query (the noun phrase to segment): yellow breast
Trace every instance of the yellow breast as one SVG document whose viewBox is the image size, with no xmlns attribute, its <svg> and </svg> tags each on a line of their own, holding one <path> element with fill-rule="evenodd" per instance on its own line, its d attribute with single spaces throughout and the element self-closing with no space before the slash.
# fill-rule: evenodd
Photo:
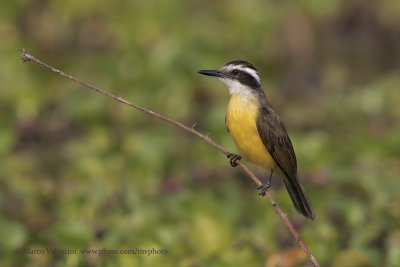
<svg viewBox="0 0 400 267">
<path fill-rule="evenodd" d="M 256 125 L 256 121 L 258 110 L 258 100 L 254 96 L 248 95 L 232 94 L 227 110 L 226 117 L 226 125 L 230 132 L 241 156 L 246 159 L 256 164 L 269 169 L 276 169 L 276 164 L 259 136 Z"/>
</svg>

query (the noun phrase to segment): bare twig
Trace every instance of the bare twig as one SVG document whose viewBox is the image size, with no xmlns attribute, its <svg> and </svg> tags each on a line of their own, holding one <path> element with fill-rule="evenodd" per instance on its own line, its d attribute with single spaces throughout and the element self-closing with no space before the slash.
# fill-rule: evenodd
<svg viewBox="0 0 400 267">
<path fill-rule="evenodd" d="M 16 49 L 21 52 L 21 59 L 23 63 L 32 61 L 59 74 L 64 77 L 80 84 L 106 96 L 112 99 L 127 105 L 170 123 L 190 133 L 195 135 L 216 148 L 226 155 L 231 154 L 207 135 L 202 134 L 194 129 L 196 125 L 196 122 L 192 127 L 188 127 L 181 123 L 171 119 L 153 111 L 130 102 L 98 88 L 90 84 L 84 82 L 74 77 L 43 62 L 31 55 L 24 49 Z M 286 216 L 279 207 L 267 190 L 265 194 L 272 205 L 275 211 L 281 218 L 284 222 L 297 242 L 303 249 L 314 266 L 319 266 L 317 261 Z M 237 162 L 258 186 L 263 185 L 258 178 L 240 161 Z"/>
</svg>

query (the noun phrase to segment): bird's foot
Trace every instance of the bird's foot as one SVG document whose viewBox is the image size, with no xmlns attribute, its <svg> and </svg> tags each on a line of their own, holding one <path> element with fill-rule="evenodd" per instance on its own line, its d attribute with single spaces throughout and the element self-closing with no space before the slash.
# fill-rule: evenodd
<svg viewBox="0 0 400 267">
<path fill-rule="evenodd" d="M 231 153 L 232 154 L 227 155 L 227 158 L 230 158 L 230 163 L 232 167 L 236 167 L 238 165 L 238 161 L 242 160 L 241 159 L 241 156 L 240 155 Z"/>
<path fill-rule="evenodd" d="M 268 179 L 265 183 L 266 184 L 263 184 L 256 189 L 262 190 L 261 191 L 258 195 L 265 196 L 266 192 L 271 186 L 271 180 L 273 171 L 271 169 L 271 173 Z"/>
<path fill-rule="evenodd" d="M 270 182 L 266 182 L 266 183 L 256 188 L 259 190 L 261 190 L 261 193 L 260 191 L 259 195 L 264 196 L 265 196 L 267 190 L 270 188 L 271 184 Z"/>
</svg>

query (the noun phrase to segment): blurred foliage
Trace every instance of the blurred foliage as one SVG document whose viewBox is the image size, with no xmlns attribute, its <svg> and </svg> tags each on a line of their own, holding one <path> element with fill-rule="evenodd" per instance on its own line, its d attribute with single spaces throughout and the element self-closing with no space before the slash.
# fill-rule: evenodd
<svg viewBox="0 0 400 267">
<path fill-rule="evenodd" d="M 400 92 L 400 2 L 396 0 L 376 1 L 371 0 L 227 1 L 194 0 L 136 1 L 132 0 L 116 1 L 4 0 L 0 5 L 0 171 L 0 266 L 309 266 L 308 261 L 268 202 L 258 196 L 255 185 L 240 169 L 231 169 L 225 156 L 197 138 L 154 118 L 105 98 L 32 63 L 22 64 L 15 49 L 24 47 L 35 56 L 79 78 L 132 101 L 190 125 L 197 122 L 197 128 L 230 150 L 236 151 L 224 125 L 224 112 L 228 99 L 227 91 L 217 81 L 195 74 L 198 69 L 216 68 L 231 60 L 242 59 L 252 62 L 260 71 L 266 93 L 286 123 L 297 154 L 300 175 L 317 212 L 317 221 L 307 221 L 296 213 L 280 180 L 274 178 L 271 193 L 292 221 L 322 266 L 400 266 L 400 179 Z M 43 249 L 47 248 L 166 249 L 168 255 L 109 255 L 105 256 L 65 255 L 31 255 L 14 253 L 17 248 Z M 258 175 L 267 178 L 268 172 L 254 167 Z"/>
</svg>

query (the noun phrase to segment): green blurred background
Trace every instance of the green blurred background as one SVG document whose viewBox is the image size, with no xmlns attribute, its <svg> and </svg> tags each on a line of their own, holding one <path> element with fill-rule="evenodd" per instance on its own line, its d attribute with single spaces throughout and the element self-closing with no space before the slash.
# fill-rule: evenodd
<svg viewBox="0 0 400 267">
<path fill-rule="evenodd" d="M 166 123 L 104 97 L 32 63 L 21 64 L 16 48 L 25 48 L 36 57 L 79 78 L 135 103 L 149 108 L 189 125 L 197 123 L 197 129 L 233 152 L 237 152 L 224 124 L 225 109 L 228 101 L 228 92 L 218 81 L 197 74 L 196 70 L 218 68 L 230 60 L 246 59 L 257 67 L 263 79 L 263 88 L 286 124 L 297 154 L 300 175 L 317 213 L 317 221 L 308 221 L 296 213 L 280 180 L 275 176 L 270 192 L 294 224 L 322 266 L 400 266 L 400 138 L 400 2 L 396 0 L 376 1 L 368 0 L 230 1 L 190 0 L 137 1 L 75 0 L 5 0 L 0 5 L 0 266 L 309 266 L 307 259 L 267 200 L 258 196 L 256 186 L 241 169 L 230 167 L 224 155 L 196 137 Z M 18 248 L 41 249 L 51 248 L 64 249 L 165 249 L 168 255 L 115 255 L 101 256 L 69 255 L 28 255 L 14 252 Z M 267 178 L 268 171 L 250 166 L 260 177 Z"/>
</svg>

